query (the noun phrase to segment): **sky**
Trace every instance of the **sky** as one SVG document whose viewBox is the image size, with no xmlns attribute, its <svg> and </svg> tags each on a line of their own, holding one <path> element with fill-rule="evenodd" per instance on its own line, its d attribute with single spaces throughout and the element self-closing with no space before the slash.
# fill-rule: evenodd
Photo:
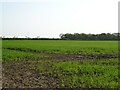
<svg viewBox="0 0 120 90">
<path fill-rule="evenodd" d="M 86 34 L 90 33 L 94 34 L 105 33 L 114 33 L 118 32 L 118 1 L 120 0 L 1 0 L 0 3 L 0 35 L 8 37 L 18 36 L 21 37 L 29 36 L 30 37 L 35 37 L 40 36 L 38 37 L 55 38 L 59 38 L 60 33 L 61 34 L 70 33 L 86 33 Z"/>
</svg>

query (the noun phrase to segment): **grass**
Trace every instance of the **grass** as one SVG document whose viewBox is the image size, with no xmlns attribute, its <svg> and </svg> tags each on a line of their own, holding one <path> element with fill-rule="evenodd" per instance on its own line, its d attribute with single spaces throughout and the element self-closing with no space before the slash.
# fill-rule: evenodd
<svg viewBox="0 0 120 90">
<path fill-rule="evenodd" d="M 19 60 L 26 59 L 24 58 L 28 59 L 35 58 L 33 59 L 37 58 L 35 59 L 40 58 L 45 58 L 49 56 L 44 56 L 42 55 L 29 53 L 18 51 L 13 50 L 3 49 L 2 52 L 3 52 L 2 55 L 2 61 L 6 61 Z"/>
<path fill-rule="evenodd" d="M 57 53 L 72 54 L 76 54 L 93 55 L 100 55 L 104 54 L 117 55 L 118 53 L 118 41 L 75 41 L 69 40 L 71 41 L 59 40 L 3 40 L 3 48 L 8 49 L 6 48 L 12 49 L 26 51 L 42 52 L 45 53 Z"/>
<path fill-rule="evenodd" d="M 32 67 L 32 69 L 39 70 L 40 74 L 41 72 L 52 77 L 56 78 L 60 78 L 61 82 L 61 87 L 66 87 L 77 88 L 75 87 L 84 88 L 118 88 L 119 86 L 118 81 L 119 83 L 118 70 L 117 59 L 110 59 L 108 60 L 104 60 L 104 63 L 110 63 L 108 62 L 115 63 L 117 64 L 115 65 L 108 64 L 110 65 L 105 65 L 103 64 L 103 60 L 96 60 L 96 63 L 94 63 L 94 60 L 90 61 L 91 60 L 86 60 L 82 62 L 77 61 L 65 62 L 60 62 L 58 63 L 49 61 L 49 60 L 45 62 L 41 61 L 37 62 L 39 63 L 39 66 L 37 67 Z M 31 63 L 35 63 L 36 62 L 30 61 Z"/>
</svg>

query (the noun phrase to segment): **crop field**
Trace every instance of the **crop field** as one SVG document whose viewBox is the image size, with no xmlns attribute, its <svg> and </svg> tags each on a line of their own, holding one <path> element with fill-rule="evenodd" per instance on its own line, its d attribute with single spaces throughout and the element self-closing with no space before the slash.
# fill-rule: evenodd
<svg viewBox="0 0 120 90">
<path fill-rule="evenodd" d="M 119 63 L 118 60 L 118 41 L 88 41 L 56 40 L 3 40 L 2 43 L 2 51 L 3 73 L 3 87 L 6 88 L 59 88 L 120 88 L 118 83 L 120 80 L 118 74 Z"/>
</svg>

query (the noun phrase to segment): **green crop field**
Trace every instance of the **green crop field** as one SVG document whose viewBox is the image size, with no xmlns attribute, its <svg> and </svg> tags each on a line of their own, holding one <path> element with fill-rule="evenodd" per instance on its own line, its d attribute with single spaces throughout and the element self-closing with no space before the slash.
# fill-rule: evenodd
<svg viewBox="0 0 120 90">
<path fill-rule="evenodd" d="M 119 65 L 118 58 L 118 41 L 82 41 L 62 40 L 3 40 L 2 43 L 2 56 L 3 66 L 5 63 L 5 67 L 2 68 L 7 68 L 8 69 L 10 63 L 12 67 L 16 68 L 24 66 L 24 70 L 26 66 L 26 71 L 24 72 L 30 71 L 32 70 L 36 72 L 37 78 L 36 78 L 35 78 L 33 74 L 31 77 L 34 77 L 32 85 L 30 86 L 31 81 L 26 79 L 19 82 L 19 79 L 22 78 L 21 75 L 23 73 L 21 68 L 21 74 L 17 76 L 12 77 L 13 73 L 13 72 L 11 72 L 11 76 L 13 79 L 12 83 L 17 86 L 18 85 L 22 87 L 39 87 L 41 84 L 41 87 L 46 88 L 50 87 L 54 88 L 59 87 L 65 88 L 63 87 L 74 88 L 119 88 L 119 86 L 118 82 L 120 81 L 118 75 L 118 69 Z M 11 86 L 10 82 L 6 82 L 5 83 L 3 79 L 4 84 L 2 85 L 5 87 L 13 87 Z M 9 68 L 8 73 L 9 75 L 12 70 L 16 73 L 17 70 L 13 69 L 14 68 Z M 38 77 L 41 77 L 45 79 L 42 82 Z M 20 65 L 22 64 L 22 66 L 18 65 L 18 61 Z M 14 62 L 17 62 L 16 66 Z M 25 66 L 24 63 L 28 63 Z M 6 75 L 6 77 L 10 77 L 10 76 Z M 34 81 L 37 79 L 39 81 Z M 27 67 L 30 66 L 29 68 Z M 26 76 L 27 77 L 30 75 Z M 36 83 L 35 85 L 33 84 Z"/>
<path fill-rule="evenodd" d="M 61 83 L 61 87 L 66 87 L 75 88 L 79 87 L 79 88 L 83 87 L 81 88 L 117 88 L 119 84 L 118 85 L 119 80 L 118 75 L 118 64 L 117 66 L 118 60 L 116 59 L 111 59 L 102 61 L 101 60 L 95 61 L 91 61 L 87 60 L 82 62 L 76 61 L 70 62 L 61 62 L 57 63 L 49 61 L 44 61 L 46 62 L 41 61 L 37 62 L 39 63 L 39 66 L 35 67 L 32 67 L 32 69 L 36 69 L 40 71 L 40 73 L 47 74 L 45 75 L 50 75 L 50 77 L 59 78 Z M 28 62 L 35 63 L 34 61 L 30 61 Z"/>
<path fill-rule="evenodd" d="M 30 51 L 40 52 L 47 53 L 57 53 L 72 54 L 92 54 L 94 55 L 99 54 L 110 54 L 114 55 L 118 54 L 118 42 L 116 41 L 68 41 L 60 40 L 62 41 L 56 40 L 5 40 L 7 41 L 3 41 L 3 48 L 8 49 L 13 49 L 17 50 Z"/>
</svg>

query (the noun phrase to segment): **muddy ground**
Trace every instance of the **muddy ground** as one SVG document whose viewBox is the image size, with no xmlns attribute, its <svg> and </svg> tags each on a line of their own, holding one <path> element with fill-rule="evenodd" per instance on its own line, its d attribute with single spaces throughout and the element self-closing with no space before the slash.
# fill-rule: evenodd
<svg viewBox="0 0 120 90">
<path fill-rule="evenodd" d="M 37 66 L 39 64 L 37 63 L 33 63 L 27 62 L 30 60 L 25 59 L 23 60 L 17 61 L 3 62 L 2 65 L 2 87 L 5 88 L 57 88 L 61 87 L 59 78 L 55 78 L 48 76 L 45 75 L 40 73 L 36 70 L 31 69 L 31 67 Z M 112 58 L 117 58 L 117 56 L 106 55 L 99 57 L 101 56 L 94 56 L 88 55 L 90 56 L 80 55 L 76 55 L 60 54 L 50 54 L 40 53 L 36 53 L 38 54 L 50 56 L 52 57 L 46 58 L 32 59 L 34 60 L 38 60 L 36 61 L 43 60 L 53 60 L 57 62 L 63 61 L 67 62 L 65 61 L 83 60 L 88 59 L 94 60 L 93 59 Z"/>
</svg>

